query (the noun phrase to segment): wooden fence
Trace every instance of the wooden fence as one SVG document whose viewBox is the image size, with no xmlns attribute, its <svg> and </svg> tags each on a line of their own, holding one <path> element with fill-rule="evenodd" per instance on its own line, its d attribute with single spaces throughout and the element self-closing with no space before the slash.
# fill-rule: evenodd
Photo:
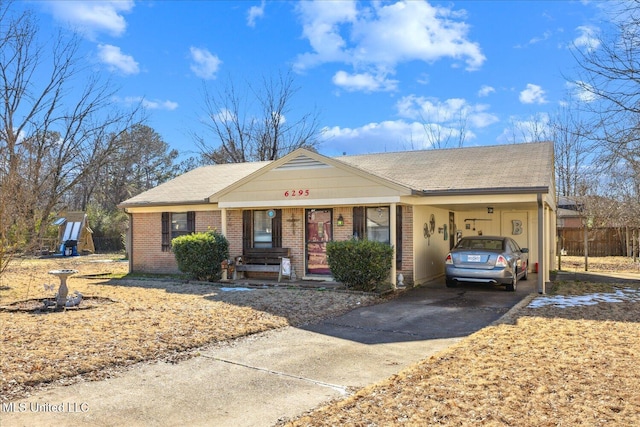
<svg viewBox="0 0 640 427">
<path fill-rule="evenodd" d="M 593 228 L 588 230 L 587 240 L 588 242 L 588 256 L 629 256 L 638 255 L 637 230 L 628 230 L 625 228 Z M 567 255 L 574 256 L 584 256 L 584 228 L 561 228 L 557 230 L 560 249 L 563 249 Z M 635 246 L 631 246 L 630 240 L 635 235 Z"/>
</svg>

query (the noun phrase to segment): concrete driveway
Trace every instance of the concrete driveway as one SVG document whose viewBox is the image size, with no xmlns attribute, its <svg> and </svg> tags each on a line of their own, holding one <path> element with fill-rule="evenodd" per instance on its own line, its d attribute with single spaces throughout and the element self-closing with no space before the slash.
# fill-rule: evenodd
<svg viewBox="0 0 640 427">
<path fill-rule="evenodd" d="M 278 422 L 293 417 L 335 398 L 340 398 L 363 386 L 383 380 L 404 368 L 432 355 L 495 321 L 526 296 L 535 291 L 536 276 L 531 274 L 529 280 L 519 282 L 517 292 L 506 292 L 503 288 L 483 285 L 465 285 L 451 289 L 445 288 L 443 279 L 409 291 L 387 303 L 357 309 L 344 315 L 302 328 L 289 327 L 203 348 L 198 357 L 175 364 L 161 362 L 137 364 L 118 377 L 96 382 L 83 382 L 65 387 L 54 387 L 12 404 L 3 404 L 0 419 L 1 426 L 51 425 L 64 426 L 214 426 L 272 426 Z"/>
</svg>

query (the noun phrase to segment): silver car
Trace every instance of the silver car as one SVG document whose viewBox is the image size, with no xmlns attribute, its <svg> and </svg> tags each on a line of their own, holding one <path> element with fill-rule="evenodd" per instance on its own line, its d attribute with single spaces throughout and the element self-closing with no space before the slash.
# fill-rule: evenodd
<svg viewBox="0 0 640 427">
<path fill-rule="evenodd" d="M 462 238 L 451 252 L 447 255 L 445 263 L 446 285 L 451 288 L 458 282 L 473 282 L 506 285 L 507 291 L 516 291 L 518 279 L 526 280 L 528 276 L 528 248 L 521 248 L 512 238 L 497 236 L 475 236 Z"/>
</svg>

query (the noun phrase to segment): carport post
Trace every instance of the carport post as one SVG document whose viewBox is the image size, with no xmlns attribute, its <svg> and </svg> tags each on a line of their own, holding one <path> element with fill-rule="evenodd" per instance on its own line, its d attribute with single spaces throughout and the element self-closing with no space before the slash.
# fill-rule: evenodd
<svg viewBox="0 0 640 427">
<path fill-rule="evenodd" d="M 538 192 L 537 196 L 538 208 L 538 228 L 537 232 L 538 248 L 538 260 L 539 266 L 537 276 L 537 288 L 539 294 L 546 294 L 544 275 L 545 276 L 546 263 L 544 255 L 545 253 L 545 244 L 544 221 L 544 210 L 542 194 Z"/>
</svg>

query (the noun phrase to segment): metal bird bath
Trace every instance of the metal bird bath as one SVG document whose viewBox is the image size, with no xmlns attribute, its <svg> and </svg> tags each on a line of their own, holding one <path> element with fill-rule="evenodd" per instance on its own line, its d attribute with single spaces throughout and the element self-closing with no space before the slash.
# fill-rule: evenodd
<svg viewBox="0 0 640 427">
<path fill-rule="evenodd" d="M 67 303 L 68 289 L 66 281 L 68 277 L 79 272 L 77 270 L 67 269 L 62 269 L 60 270 L 55 270 L 49 271 L 49 274 L 56 276 L 60 279 L 60 284 L 56 298 L 56 307 L 65 307 L 66 303 Z"/>
</svg>

